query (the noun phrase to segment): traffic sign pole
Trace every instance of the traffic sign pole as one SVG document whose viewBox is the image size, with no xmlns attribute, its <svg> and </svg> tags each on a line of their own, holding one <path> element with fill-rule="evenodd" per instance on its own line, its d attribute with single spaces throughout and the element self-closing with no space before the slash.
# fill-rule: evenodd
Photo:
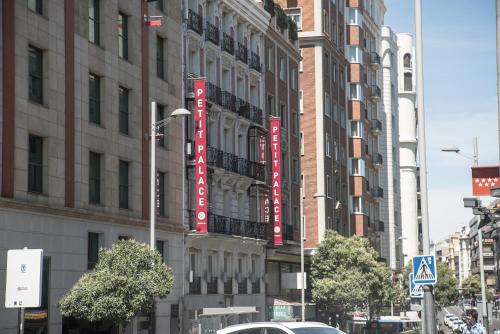
<svg viewBox="0 0 500 334">
<path fill-rule="evenodd" d="M 24 325 L 25 311 L 24 307 L 20 308 L 19 311 L 20 316 L 19 323 L 19 334 L 24 334 Z"/>
</svg>

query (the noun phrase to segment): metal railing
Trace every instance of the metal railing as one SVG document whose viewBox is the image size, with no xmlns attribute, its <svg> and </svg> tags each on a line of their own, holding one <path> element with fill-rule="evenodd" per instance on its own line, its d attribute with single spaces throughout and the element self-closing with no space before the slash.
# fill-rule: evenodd
<svg viewBox="0 0 500 334">
<path fill-rule="evenodd" d="M 207 149 L 207 155 L 208 165 L 224 169 L 231 172 L 262 181 L 265 181 L 265 165 L 239 157 L 231 153 L 225 152 L 214 147 L 208 146 Z"/>
<path fill-rule="evenodd" d="M 215 45 L 219 45 L 220 39 L 220 35 L 218 27 L 211 23 L 207 21 L 206 24 L 205 39 L 215 44 Z"/>
<path fill-rule="evenodd" d="M 371 191 L 372 196 L 376 198 L 383 198 L 383 188 L 376 186 Z"/>
<path fill-rule="evenodd" d="M 370 52 L 370 64 L 375 66 L 379 66 L 381 61 L 380 55 L 376 52 Z"/>
<path fill-rule="evenodd" d="M 259 294 L 261 293 L 260 286 L 260 281 L 258 278 L 256 281 L 252 281 L 251 284 L 252 287 L 251 288 L 252 294 Z"/>
<path fill-rule="evenodd" d="M 251 121 L 260 125 L 263 125 L 263 113 L 262 109 L 255 106 L 251 106 L 250 111 L 250 119 Z"/>
<path fill-rule="evenodd" d="M 206 90 L 207 100 L 216 104 L 221 105 L 222 105 L 222 91 L 220 87 L 212 83 L 207 81 L 206 84 Z M 188 80 L 191 81 L 193 80 Z"/>
<path fill-rule="evenodd" d="M 247 280 L 246 278 L 239 282 L 238 283 L 238 294 L 246 294 L 248 293 L 247 284 Z"/>
<path fill-rule="evenodd" d="M 233 294 L 233 283 L 232 278 L 228 278 L 226 282 L 224 282 L 224 294 Z"/>
<path fill-rule="evenodd" d="M 211 279 L 208 283 L 207 281 L 207 294 L 217 294 L 218 292 L 218 278 L 216 277 L 211 277 Z"/>
<path fill-rule="evenodd" d="M 236 112 L 236 96 L 231 93 L 226 91 L 222 91 L 222 107 L 226 109 L 231 111 Z"/>
<path fill-rule="evenodd" d="M 259 72 L 261 72 L 261 67 L 260 56 L 252 51 L 250 55 L 250 65 L 249 63 L 250 68 L 251 68 Z"/>
<path fill-rule="evenodd" d="M 237 112 L 240 116 L 245 118 L 250 119 L 250 104 L 244 100 L 240 98 L 236 98 L 236 108 Z"/>
<path fill-rule="evenodd" d="M 238 46 L 236 50 L 236 59 L 241 61 L 245 63 L 248 63 L 248 50 L 246 46 L 238 42 Z"/>
<path fill-rule="evenodd" d="M 371 85 L 370 88 L 370 98 L 373 100 L 379 100 L 381 97 L 381 89 L 376 85 Z"/>
<path fill-rule="evenodd" d="M 371 122 L 372 131 L 376 133 L 381 133 L 382 131 L 382 122 L 380 120 L 376 119 L 372 119 Z"/>
<path fill-rule="evenodd" d="M 383 164 L 383 157 L 380 153 L 376 153 L 372 155 L 372 161 L 374 165 L 379 166 Z"/>
<path fill-rule="evenodd" d="M 208 214 L 208 233 L 215 233 L 227 235 L 231 235 L 249 238 L 266 240 L 266 226 L 269 224 L 228 217 L 211 213 L 210 211 Z M 189 210 L 190 220 L 189 218 L 190 230 L 195 230 L 195 210 Z"/>
<path fill-rule="evenodd" d="M 201 277 L 193 277 L 193 282 L 190 282 L 189 285 L 189 293 L 192 294 L 201 294 Z"/>
<path fill-rule="evenodd" d="M 200 35 L 202 35 L 203 31 L 202 22 L 203 21 L 202 16 L 198 14 L 194 11 L 190 9 L 188 11 L 188 21 L 187 23 L 188 29 L 192 30 L 196 32 Z"/>
<path fill-rule="evenodd" d="M 232 55 L 234 55 L 234 40 L 231 36 L 224 32 L 223 33 L 221 47 L 223 51 L 225 51 Z"/>
</svg>

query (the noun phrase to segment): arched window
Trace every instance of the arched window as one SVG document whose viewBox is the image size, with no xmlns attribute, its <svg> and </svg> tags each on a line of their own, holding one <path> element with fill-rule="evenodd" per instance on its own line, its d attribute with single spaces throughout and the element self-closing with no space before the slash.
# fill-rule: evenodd
<svg viewBox="0 0 500 334">
<path fill-rule="evenodd" d="M 411 55 L 408 53 L 406 53 L 403 57 L 403 61 L 404 67 L 411 67 Z"/>
<path fill-rule="evenodd" d="M 410 73 L 404 73 L 404 90 L 407 91 L 412 91 L 412 74 Z"/>
</svg>

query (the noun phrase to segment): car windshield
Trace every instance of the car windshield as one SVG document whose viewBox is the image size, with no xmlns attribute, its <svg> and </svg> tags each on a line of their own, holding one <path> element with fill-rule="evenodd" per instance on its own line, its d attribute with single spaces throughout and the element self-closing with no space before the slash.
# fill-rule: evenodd
<svg viewBox="0 0 500 334">
<path fill-rule="evenodd" d="M 301 328 L 293 328 L 291 329 L 294 333 L 299 334 L 343 334 L 345 333 L 335 328 L 323 327 L 303 327 Z"/>
</svg>

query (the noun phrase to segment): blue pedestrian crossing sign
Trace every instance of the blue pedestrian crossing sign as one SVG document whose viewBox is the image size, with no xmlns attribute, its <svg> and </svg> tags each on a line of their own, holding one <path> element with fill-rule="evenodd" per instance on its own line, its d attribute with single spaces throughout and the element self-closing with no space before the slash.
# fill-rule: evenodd
<svg viewBox="0 0 500 334">
<path fill-rule="evenodd" d="M 414 283 L 414 278 L 413 273 L 409 273 L 409 283 L 410 297 L 413 298 L 423 298 L 424 294 L 423 288 L 422 285 Z"/>
<path fill-rule="evenodd" d="M 421 284 L 425 285 L 432 284 L 436 284 L 437 280 L 437 275 L 435 259 L 435 255 L 424 255 L 420 256 L 414 256 L 412 260 L 413 271 L 414 283 L 417 284 Z"/>
</svg>

